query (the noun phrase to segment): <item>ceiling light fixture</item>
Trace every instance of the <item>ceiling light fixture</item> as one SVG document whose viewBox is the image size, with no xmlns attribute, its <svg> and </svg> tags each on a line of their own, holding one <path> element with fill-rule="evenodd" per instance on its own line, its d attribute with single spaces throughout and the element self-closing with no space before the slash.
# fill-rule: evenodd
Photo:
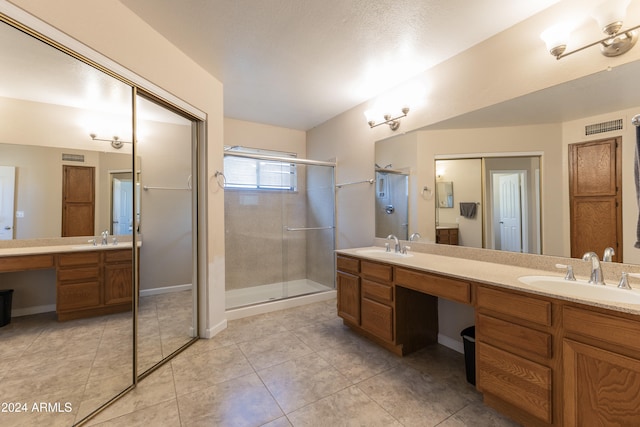
<svg viewBox="0 0 640 427">
<path fill-rule="evenodd" d="M 403 107 L 401 110 L 402 114 L 395 117 L 393 117 L 388 113 L 381 116 L 385 119 L 377 124 L 376 119 L 377 114 L 370 111 L 365 111 L 365 116 L 370 127 L 373 128 L 384 124 L 388 124 L 391 130 L 395 131 L 399 128 L 400 124 L 399 120 L 407 115 L 409 111 L 409 107 Z"/>
<path fill-rule="evenodd" d="M 623 23 L 623 19 L 626 13 L 627 8 L 631 0 L 615 0 L 603 2 L 592 11 L 592 17 L 596 20 L 599 26 L 606 35 L 606 37 L 594 42 L 573 50 L 566 52 L 567 44 L 571 30 L 567 25 L 557 25 L 546 30 L 539 36 L 544 40 L 548 50 L 558 60 L 577 52 L 584 50 L 593 46 L 600 45 L 601 52 L 604 56 L 613 57 L 621 55 L 627 52 L 635 45 L 638 35 L 636 30 L 640 28 L 640 24 L 625 30 L 621 30 Z"/>
<path fill-rule="evenodd" d="M 117 136 L 113 136 L 112 139 L 105 139 L 97 138 L 97 135 L 94 133 L 90 133 L 91 140 L 98 141 L 110 142 L 113 148 L 118 149 L 122 148 L 123 144 L 126 143 L 130 143 L 132 142 L 120 140 L 121 139 Z"/>
</svg>

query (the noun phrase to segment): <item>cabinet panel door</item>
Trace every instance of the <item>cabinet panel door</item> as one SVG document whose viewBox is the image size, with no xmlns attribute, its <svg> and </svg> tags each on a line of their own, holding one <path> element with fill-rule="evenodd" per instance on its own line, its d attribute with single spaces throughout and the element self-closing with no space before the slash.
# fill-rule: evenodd
<svg viewBox="0 0 640 427">
<path fill-rule="evenodd" d="M 344 319 L 357 325 L 360 325 L 360 278 L 346 273 L 338 272 L 337 275 L 337 294 L 338 298 L 337 302 L 338 308 L 338 315 Z"/>
<path fill-rule="evenodd" d="M 362 328 L 378 337 L 387 341 L 393 341 L 393 309 L 386 305 L 364 298 L 362 299 L 361 314 Z"/>
<path fill-rule="evenodd" d="M 563 341 L 564 385 L 564 426 L 606 425 L 627 426 L 640 426 L 640 360 L 624 356 L 592 346 L 566 339 Z"/>
<path fill-rule="evenodd" d="M 476 341 L 477 369 L 477 386 L 480 391 L 489 393 L 523 410 L 527 413 L 547 423 L 552 423 L 552 373 L 550 368 L 536 363 L 481 342 Z"/>
<path fill-rule="evenodd" d="M 119 265 L 106 265 L 104 268 L 104 300 L 106 305 L 131 302 L 133 293 L 132 288 L 132 266 L 129 264 L 123 264 Z"/>
</svg>

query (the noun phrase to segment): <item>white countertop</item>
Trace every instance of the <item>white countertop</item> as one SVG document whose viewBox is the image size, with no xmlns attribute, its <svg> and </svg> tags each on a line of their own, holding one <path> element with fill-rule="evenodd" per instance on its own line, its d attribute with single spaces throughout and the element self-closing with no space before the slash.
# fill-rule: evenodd
<svg viewBox="0 0 640 427">
<path fill-rule="evenodd" d="M 563 277 L 560 272 L 555 274 L 549 271 L 474 260 L 426 253 L 412 252 L 410 257 L 386 258 L 382 259 L 378 256 L 361 253 L 367 249 L 381 249 L 379 246 L 371 247 L 336 250 L 336 253 L 353 256 L 374 261 L 445 275 L 456 278 L 470 280 L 477 283 L 482 283 L 531 293 L 608 309 L 632 314 L 640 315 L 640 305 L 635 304 L 612 303 L 592 299 L 566 296 L 539 290 L 519 281 L 518 278 L 524 276 L 546 276 Z M 637 290 L 624 292 L 639 292 Z"/>
<path fill-rule="evenodd" d="M 81 244 L 67 244 L 16 247 L 6 248 L 0 248 L 0 257 L 16 256 L 23 255 L 33 255 L 57 253 L 94 251 L 101 250 L 114 250 L 132 248 L 132 241 L 126 241 L 116 244 L 102 245 L 98 244 L 95 246 L 89 243 Z M 137 246 L 142 247 L 142 242 L 138 241 Z"/>
</svg>

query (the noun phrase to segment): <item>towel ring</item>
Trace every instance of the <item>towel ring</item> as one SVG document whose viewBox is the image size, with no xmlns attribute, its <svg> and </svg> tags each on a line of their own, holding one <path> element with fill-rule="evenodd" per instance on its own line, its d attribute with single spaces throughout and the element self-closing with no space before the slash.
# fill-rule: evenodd
<svg viewBox="0 0 640 427">
<path fill-rule="evenodd" d="M 216 170 L 214 176 L 219 187 L 223 189 L 226 187 L 226 178 L 223 172 L 219 171 Z M 221 182 L 220 177 L 222 177 L 222 181 Z"/>
<path fill-rule="evenodd" d="M 427 198 L 431 198 L 433 195 L 433 190 L 428 187 L 429 186 L 424 186 L 421 191 L 421 194 L 424 198 L 425 193 L 428 193 Z"/>
</svg>

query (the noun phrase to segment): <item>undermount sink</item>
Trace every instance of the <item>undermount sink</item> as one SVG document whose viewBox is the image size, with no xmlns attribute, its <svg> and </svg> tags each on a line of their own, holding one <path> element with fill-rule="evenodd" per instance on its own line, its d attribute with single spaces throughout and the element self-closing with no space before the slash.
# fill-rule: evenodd
<svg viewBox="0 0 640 427">
<path fill-rule="evenodd" d="M 564 296 L 570 297 L 583 298 L 596 301 L 631 304 L 636 304 L 640 305 L 640 290 L 634 290 L 619 289 L 614 285 L 610 284 L 606 286 L 591 284 L 584 280 L 569 281 L 565 280 L 561 277 L 540 275 L 542 276 L 521 276 L 518 280 L 532 288 L 553 293 Z"/>
<path fill-rule="evenodd" d="M 414 256 L 410 253 L 405 254 L 391 251 L 392 252 L 386 252 L 385 248 L 368 248 L 366 249 L 360 249 L 355 252 L 361 255 L 368 256 L 385 259 L 405 258 Z"/>
</svg>

